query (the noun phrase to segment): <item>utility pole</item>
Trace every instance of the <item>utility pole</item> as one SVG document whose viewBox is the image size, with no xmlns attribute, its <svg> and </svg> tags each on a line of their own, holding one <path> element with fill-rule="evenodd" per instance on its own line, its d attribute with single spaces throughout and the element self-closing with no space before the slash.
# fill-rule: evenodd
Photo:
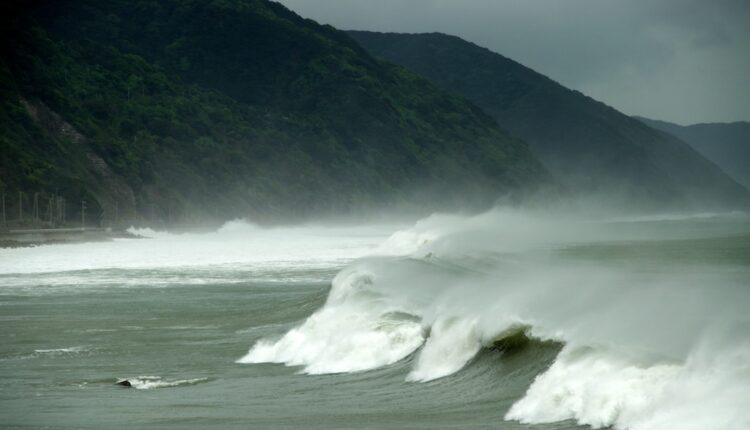
<svg viewBox="0 0 750 430">
<path fill-rule="evenodd" d="M 38 192 L 35 192 L 34 195 L 32 212 L 32 216 L 33 224 L 37 225 L 39 221 L 39 217 L 38 196 Z"/>
<path fill-rule="evenodd" d="M 86 201 L 84 200 L 82 200 L 81 209 L 81 227 L 84 228 L 85 228 L 85 219 Z"/>
</svg>

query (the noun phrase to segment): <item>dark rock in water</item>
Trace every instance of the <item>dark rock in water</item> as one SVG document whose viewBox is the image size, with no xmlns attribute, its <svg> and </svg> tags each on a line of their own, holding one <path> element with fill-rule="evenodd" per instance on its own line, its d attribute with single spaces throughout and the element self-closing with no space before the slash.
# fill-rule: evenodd
<svg viewBox="0 0 750 430">
<path fill-rule="evenodd" d="M 126 379 L 124 379 L 116 382 L 116 385 L 119 385 L 125 387 L 132 387 L 132 385 L 130 381 Z"/>
</svg>

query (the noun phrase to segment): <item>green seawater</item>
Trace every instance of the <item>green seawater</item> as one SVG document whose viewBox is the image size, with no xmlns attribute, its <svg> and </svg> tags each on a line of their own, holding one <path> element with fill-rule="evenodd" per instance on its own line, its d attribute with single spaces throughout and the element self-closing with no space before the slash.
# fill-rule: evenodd
<svg viewBox="0 0 750 430">
<path fill-rule="evenodd" d="M 532 377 L 556 355 L 553 349 L 530 352 L 498 365 L 498 353 L 487 352 L 465 372 L 427 384 L 404 383 L 410 360 L 378 370 L 363 373 L 313 376 L 298 374 L 295 368 L 276 364 L 243 365 L 234 363 L 258 338 L 282 333 L 299 322 L 324 302 L 327 284 L 267 285 L 246 282 L 228 285 L 196 286 L 175 285 L 167 288 L 142 288 L 2 297 L 3 315 L 0 400 L 3 428 L 383 428 L 487 427 L 518 428 L 523 426 L 501 420 L 510 403 L 522 394 Z M 196 380 L 182 385 L 145 390 L 127 389 L 114 384 L 116 377 L 158 376 L 164 381 Z M 33 352 L 61 348 L 76 348 L 71 351 Z M 569 423 L 548 428 L 575 428 Z M 523 373 L 518 377 L 508 377 L 511 371 Z"/>
<path fill-rule="evenodd" d="M 152 243 L 121 241 L 105 245 L 83 244 L 0 252 L 0 428 L 57 429 L 145 428 L 150 429 L 262 428 L 277 429 L 447 429 L 586 429 L 572 420 L 534 425 L 505 420 L 504 415 L 526 392 L 533 380 L 553 363 L 562 346 L 556 343 L 534 342 L 511 352 L 486 347 L 457 373 L 425 383 L 404 381 L 416 361 L 416 353 L 399 362 L 364 372 L 317 375 L 304 374 L 301 367 L 274 363 L 252 364 L 235 363 L 260 339 L 278 339 L 324 305 L 334 276 L 356 256 L 369 252 L 388 235 L 375 233 L 354 244 L 334 242 L 351 250 L 318 264 L 304 265 L 304 254 L 282 264 L 236 260 L 226 263 L 203 260 L 201 239 L 196 239 L 196 260 L 187 267 L 169 267 L 168 258 L 164 264 L 129 264 L 118 268 L 119 248 L 135 254 L 148 253 Z M 710 283 L 750 284 L 750 236 L 744 222 L 729 228 L 715 228 L 689 238 L 649 238 L 650 233 L 636 240 L 607 240 L 550 247 L 539 253 L 541 258 L 617 267 L 637 267 L 640 272 L 659 271 L 663 277 L 690 266 Z M 80 258 L 64 256 L 87 249 L 108 255 L 107 264 L 76 265 Z M 114 383 L 121 378 L 140 381 L 145 389 L 125 388 Z M 252 252 L 243 241 L 237 252 Z M 691 226 L 681 223 L 680 235 Z"/>
</svg>

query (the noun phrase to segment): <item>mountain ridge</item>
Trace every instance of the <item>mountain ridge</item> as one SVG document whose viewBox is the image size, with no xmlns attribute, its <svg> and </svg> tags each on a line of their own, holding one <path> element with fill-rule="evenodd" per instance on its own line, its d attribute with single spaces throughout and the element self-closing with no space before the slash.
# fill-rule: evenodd
<svg viewBox="0 0 750 430">
<path fill-rule="evenodd" d="M 299 218 L 400 204 L 449 208 L 487 206 L 502 195 L 520 196 L 551 181 L 524 141 L 508 135 L 494 120 L 464 98 L 445 91 L 401 67 L 371 57 L 345 33 L 300 17 L 277 3 L 262 0 L 182 1 L 67 0 L 50 4 L 33 4 L 3 19 L 4 44 L 0 58 L 1 130 L 0 184 L 5 190 L 62 194 L 72 201 L 89 200 L 93 212 L 110 221 L 116 212 L 142 218 L 185 221 L 195 218 Z M 135 202 L 120 199 L 82 155 L 90 150 L 133 190 Z M 37 106 L 62 120 L 84 138 L 78 145 L 33 119 L 28 106 Z"/>
<path fill-rule="evenodd" d="M 718 165 L 731 176 L 746 187 L 750 187 L 750 121 L 738 121 L 714 123 L 699 123 L 685 126 L 665 121 L 656 120 L 635 116 L 639 120 L 654 128 L 676 136 L 689 144 L 704 156 Z"/>
<path fill-rule="evenodd" d="M 528 142 L 535 153 L 556 177 L 572 189 L 615 198 L 626 205 L 641 204 L 654 209 L 675 208 L 689 209 L 750 207 L 750 192 L 685 143 L 674 137 L 655 130 L 580 92 L 566 88 L 549 78 L 523 65 L 485 48 L 457 37 L 440 33 L 407 34 L 349 31 L 348 33 L 373 55 L 404 66 L 448 90 L 465 96 L 487 112 L 504 128 Z"/>
</svg>

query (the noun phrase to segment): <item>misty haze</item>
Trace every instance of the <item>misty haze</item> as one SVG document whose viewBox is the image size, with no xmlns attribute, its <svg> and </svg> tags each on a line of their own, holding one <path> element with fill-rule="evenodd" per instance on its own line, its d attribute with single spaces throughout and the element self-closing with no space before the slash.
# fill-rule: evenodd
<svg viewBox="0 0 750 430">
<path fill-rule="evenodd" d="M 30 1 L 13 0 L 0 5 L 0 204 L 0 428 L 294 429 L 505 429 L 750 430 L 750 53 L 750 4 L 742 1 L 636 0 L 629 2 L 486 0 L 455 1 L 412 0 Z"/>
</svg>

